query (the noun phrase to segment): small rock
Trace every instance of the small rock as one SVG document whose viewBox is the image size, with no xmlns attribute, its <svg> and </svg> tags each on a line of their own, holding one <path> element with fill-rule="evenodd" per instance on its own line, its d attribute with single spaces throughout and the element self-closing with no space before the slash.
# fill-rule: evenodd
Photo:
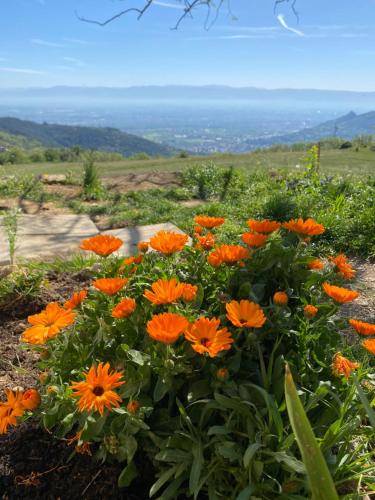
<svg viewBox="0 0 375 500">
<path fill-rule="evenodd" d="M 67 179 L 66 175 L 62 174 L 43 174 L 39 176 L 39 180 L 43 183 L 48 184 L 54 184 L 65 183 Z"/>
</svg>

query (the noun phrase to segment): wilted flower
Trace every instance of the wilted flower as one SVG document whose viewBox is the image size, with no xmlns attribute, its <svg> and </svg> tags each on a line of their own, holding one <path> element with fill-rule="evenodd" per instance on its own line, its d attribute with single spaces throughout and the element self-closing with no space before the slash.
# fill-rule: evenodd
<svg viewBox="0 0 375 500">
<path fill-rule="evenodd" d="M 25 410 L 22 404 L 22 392 L 14 392 L 10 390 L 6 391 L 7 399 L 5 402 L 0 402 L 0 434 L 7 433 L 8 427 L 17 425 L 17 418 L 23 415 Z"/>
<path fill-rule="evenodd" d="M 149 247 L 149 242 L 147 241 L 140 241 L 139 243 L 138 241 L 137 247 L 139 251 L 144 253 L 147 252 L 147 251 Z"/>
<path fill-rule="evenodd" d="M 351 361 L 345 357 L 340 353 L 336 353 L 333 360 L 332 369 L 334 375 L 339 376 L 343 375 L 348 379 L 352 371 L 358 368 L 360 364 Z"/>
<path fill-rule="evenodd" d="M 356 272 L 355 271 L 347 260 L 347 258 L 344 254 L 340 254 L 334 258 L 330 258 L 331 262 L 336 266 L 338 271 L 343 277 L 347 279 L 351 279 L 355 276 Z"/>
<path fill-rule="evenodd" d="M 196 285 L 188 284 L 183 284 L 183 286 L 182 299 L 186 302 L 191 302 L 195 300 L 197 294 L 198 288 Z"/>
<path fill-rule="evenodd" d="M 140 403 L 136 400 L 132 400 L 128 402 L 127 407 L 128 411 L 133 414 L 136 414 L 140 408 Z"/>
<path fill-rule="evenodd" d="M 200 249 L 209 250 L 213 248 L 215 244 L 215 238 L 213 234 L 211 233 L 206 234 L 208 235 L 202 236 L 197 235 L 197 239 L 198 241 L 196 245 L 196 248 Z"/>
</svg>

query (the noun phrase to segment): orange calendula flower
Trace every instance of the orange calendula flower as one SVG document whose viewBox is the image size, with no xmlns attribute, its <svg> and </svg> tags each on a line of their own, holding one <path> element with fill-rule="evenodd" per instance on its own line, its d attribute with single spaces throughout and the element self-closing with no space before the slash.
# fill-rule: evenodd
<svg viewBox="0 0 375 500">
<path fill-rule="evenodd" d="M 197 239 L 198 241 L 196 247 L 198 249 L 200 249 L 209 250 L 213 248 L 215 244 L 215 238 L 213 234 L 211 233 L 206 234 L 208 235 L 202 236 L 197 235 Z"/>
<path fill-rule="evenodd" d="M 43 344 L 50 338 L 54 337 L 59 333 L 61 329 L 72 324 L 76 315 L 72 310 L 68 310 L 61 307 L 56 303 L 49 303 L 41 313 L 29 316 L 27 321 L 33 326 L 24 331 L 22 335 L 22 341 L 33 344 Z"/>
<path fill-rule="evenodd" d="M 318 308 L 313 305 L 309 304 L 304 307 L 304 313 L 306 317 L 311 318 L 315 317 L 318 312 Z"/>
<path fill-rule="evenodd" d="M 273 296 L 273 302 L 278 305 L 282 306 L 287 304 L 289 300 L 289 298 L 286 292 L 281 291 L 277 291 Z"/>
<path fill-rule="evenodd" d="M 119 273 L 122 273 L 127 266 L 133 265 L 137 264 L 137 265 L 141 263 L 143 259 L 143 255 L 139 255 L 137 256 L 133 256 L 126 259 L 124 261 L 122 264 L 119 269 Z M 134 272 L 134 270 L 130 271 L 133 272 Z"/>
<path fill-rule="evenodd" d="M 225 223 L 225 219 L 221 217 L 214 217 L 202 215 L 201 215 L 194 217 L 194 221 L 201 226 L 206 228 L 209 229 L 220 226 Z"/>
<path fill-rule="evenodd" d="M 91 251 L 97 254 L 104 257 L 108 256 L 119 249 L 123 245 L 123 241 L 115 236 L 99 234 L 93 237 L 83 240 L 80 245 L 80 248 L 87 251 Z"/>
<path fill-rule="evenodd" d="M 266 322 L 266 318 L 263 311 L 259 305 L 253 302 L 246 300 L 242 300 L 238 302 L 234 300 L 226 304 L 227 317 L 231 323 L 238 327 L 257 328 L 261 328 L 264 324 Z"/>
<path fill-rule="evenodd" d="M 193 232 L 196 235 L 201 235 L 203 232 L 203 227 L 198 225 L 194 227 Z"/>
<path fill-rule="evenodd" d="M 320 270 L 324 268 L 324 263 L 319 259 L 315 259 L 311 261 L 307 265 L 310 270 Z"/>
<path fill-rule="evenodd" d="M 330 258 L 331 262 L 336 266 L 338 271 L 344 278 L 348 279 L 352 279 L 355 275 L 356 273 L 348 261 L 346 256 L 343 254 L 339 254 L 334 258 Z"/>
<path fill-rule="evenodd" d="M 228 379 L 229 377 L 229 372 L 227 368 L 223 367 L 217 370 L 216 375 L 218 379 L 223 381 Z"/>
<path fill-rule="evenodd" d="M 201 317 L 188 327 L 184 335 L 187 340 L 192 343 L 192 348 L 201 355 L 206 353 L 211 357 L 215 357 L 222 351 L 230 349 L 233 342 L 234 341 L 229 331 L 225 327 L 219 330 L 220 320 L 215 318 L 208 319 L 210 318 Z"/>
<path fill-rule="evenodd" d="M 208 263 L 213 266 L 217 267 L 224 263 L 227 264 L 234 264 L 239 262 L 250 257 L 250 254 L 248 250 L 242 246 L 238 245 L 220 245 L 208 255 Z"/>
<path fill-rule="evenodd" d="M 249 228 L 258 233 L 270 233 L 275 231 L 280 228 L 281 224 L 278 222 L 270 220 L 267 219 L 258 221 L 258 220 L 253 219 L 249 219 L 246 224 L 250 227 Z"/>
<path fill-rule="evenodd" d="M 81 412 L 94 410 L 99 412 L 102 417 L 105 408 L 111 411 L 113 407 L 120 407 L 121 397 L 113 390 L 126 382 L 120 380 L 123 376 L 123 372 L 111 371 L 109 363 L 100 363 L 97 367 L 91 367 L 88 373 L 85 374 L 85 381 L 79 382 L 73 382 L 71 385 L 74 397 L 78 397 L 77 406 Z"/>
<path fill-rule="evenodd" d="M 182 299 L 186 302 L 191 302 L 195 300 L 197 294 L 198 288 L 196 285 L 188 284 L 183 284 L 183 286 Z"/>
<path fill-rule="evenodd" d="M 132 400 L 128 402 L 127 407 L 128 411 L 133 414 L 136 414 L 139 410 L 141 405 L 140 404 L 137 400 Z"/>
<path fill-rule="evenodd" d="M 115 318 L 120 319 L 125 318 L 131 315 L 134 311 L 136 307 L 136 301 L 132 298 L 124 298 L 121 302 L 116 305 L 112 310 L 112 316 Z"/>
<path fill-rule="evenodd" d="M 155 340 L 167 344 L 171 344 L 176 342 L 184 331 L 188 327 L 189 323 L 185 317 L 179 314 L 173 313 L 161 313 L 163 314 L 154 315 L 147 324 L 147 331 L 150 337 Z"/>
<path fill-rule="evenodd" d="M 369 336 L 375 335 L 375 324 L 372 324 L 353 319 L 349 319 L 349 323 L 358 333 L 362 335 Z"/>
<path fill-rule="evenodd" d="M 29 389 L 22 393 L 22 400 L 21 398 L 22 406 L 27 410 L 34 410 L 39 407 L 41 402 L 41 398 L 39 393 L 38 390 L 34 389 Z"/>
<path fill-rule="evenodd" d="M 289 231 L 297 233 L 301 235 L 310 236 L 319 235 L 324 233 L 325 229 L 323 225 L 316 222 L 313 218 L 309 218 L 305 220 L 301 219 L 293 219 L 287 222 L 283 223 L 283 227 Z"/>
<path fill-rule="evenodd" d="M 247 232 L 249 233 L 245 233 L 242 235 L 242 239 L 244 243 L 251 247 L 259 247 L 264 246 L 267 241 L 268 237 L 268 235 L 255 233 Z"/>
<path fill-rule="evenodd" d="M 74 293 L 69 300 L 67 300 L 64 304 L 64 308 L 67 309 L 73 309 L 80 305 L 87 297 L 88 293 L 86 290 L 81 290 L 81 291 Z"/>
<path fill-rule="evenodd" d="M 123 278 L 101 278 L 93 282 L 93 285 L 95 288 L 108 295 L 114 295 L 120 291 L 127 283 L 129 279 Z"/>
<path fill-rule="evenodd" d="M 139 251 L 143 253 L 147 252 L 147 251 L 149 247 L 149 242 L 147 241 L 143 241 L 143 240 L 139 242 L 138 241 L 137 247 Z"/>
<path fill-rule="evenodd" d="M 182 250 L 188 240 L 188 236 L 184 234 L 177 233 L 164 231 L 162 230 L 155 234 L 150 240 L 150 245 L 153 249 L 158 251 L 166 255 L 169 255 Z"/>
<path fill-rule="evenodd" d="M 359 368 L 360 364 L 351 361 L 345 357 L 340 353 L 336 353 L 334 357 L 332 367 L 332 371 L 335 376 L 343 376 L 348 379 L 352 371 Z"/>
<path fill-rule="evenodd" d="M 323 283 L 323 288 L 326 294 L 339 303 L 345 303 L 350 302 L 358 298 L 359 294 L 358 292 L 354 291 L 344 288 L 332 285 L 327 282 Z"/>
<path fill-rule="evenodd" d="M 369 339 L 362 342 L 362 346 L 366 349 L 371 353 L 375 355 L 375 339 Z"/>
<path fill-rule="evenodd" d="M 9 389 L 6 393 L 7 397 L 7 401 L 3 402 L 0 402 L 0 434 L 7 433 L 8 427 L 17 425 L 17 418 L 23 415 L 25 410 L 22 404 L 22 392 L 14 392 Z"/>
<path fill-rule="evenodd" d="M 183 293 L 184 289 L 184 285 L 178 282 L 176 279 L 172 278 L 173 279 L 167 280 L 160 279 L 151 285 L 152 291 L 148 290 L 144 291 L 144 296 L 151 302 L 156 305 L 173 303 L 180 299 Z"/>
</svg>

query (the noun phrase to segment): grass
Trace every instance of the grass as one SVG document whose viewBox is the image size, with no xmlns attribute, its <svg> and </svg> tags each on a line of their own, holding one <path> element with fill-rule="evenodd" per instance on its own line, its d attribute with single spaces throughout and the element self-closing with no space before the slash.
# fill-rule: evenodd
<svg viewBox="0 0 375 500">
<path fill-rule="evenodd" d="M 152 171 L 181 171 L 190 166 L 201 163 L 212 161 L 218 166 L 227 167 L 233 166 L 248 172 L 254 171 L 282 169 L 297 170 L 295 165 L 303 165 L 303 158 L 306 154 L 302 152 L 266 151 L 257 151 L 252 153 L 242 154 L 220 154 L 208 156 L 191 156 L 187 158 L 152 158 L 145 160 L 127 160 L 111 162 L 96 162 L 100 176 L 113 177 L 134 173 L 144 173 Z M 340 150 L 336 149 L 328 150 L 323 149 L 321 153 L 321 171 L 328 174 L 375 175 L 375 152 L 363 147 L 358 152 L 352 149 L 348 150 Z M 82 162 L 77 163 L 53 163 L 10 165 L 1 168 L 5 175 L 20 174 L 31 174 L 35 175 L 48 174 L 65 174 L 68 170 L 81 175 Z"/>
</svg>

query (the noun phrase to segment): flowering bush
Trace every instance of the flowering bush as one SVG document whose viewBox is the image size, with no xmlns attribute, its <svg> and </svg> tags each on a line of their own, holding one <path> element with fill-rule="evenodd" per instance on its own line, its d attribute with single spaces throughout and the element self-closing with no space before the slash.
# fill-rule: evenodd
<svg viewBox="0 0 375 500">
<path fill-rule="evenodd" d="M 98 254 L 97 274 L 90 289 L 75 294 L 64 304 L 51 303 L 39 314 L 29 317 L 30 327 L 22 334 L 22 340 L 40 353 L 40 404 L 34 393 L 25 405 L 25 394 L 9 391 L 7 401 L 0 404 L 0 432 L 4 432 L 30 410 L 39 415 L 43 425 L 60 437 L 70 436 L 68 443 L 101 459 L 115 459 L 125 463 L 118 484 L 128 486 L 137 474 L 137 457 L 143 454 L 153 463 L 156 478 L 149 495 L 163 492 L 162 498 L 195 497 L 246 499 L 251 498 L 305 498 L 309 490 L 304 469 L 286 411 L 283 378 L 284 363 L 288 362 L 300 391 L 300 395 L 337 487 L 354 491 L 373 487 L 371 478 L 375 468 L 371 463 L 373 430 L 367 420 L 366 412 L 351 380 L 355 379 L 370 396 L 374 395 L 370 368 L 375 352 L 375 325 L 352 318 L 348 323 L 336 315 L 341 304 L 356 299 L 358 293 L 344 284 L 355 273 L 344 255 L 325 260 L 313 254 L 312 237 L 322 234 L 325 228 L 313 220 L 292 220 L 283 224 L 268 220 L 249 220 L 240 244 L 220 244 L 214 231 L 226 221 L 218 217 L 197 216 L 190 246 L 187 235 L 160 232 L 148 242 L 139 242 L 139 256 L 122 259 L 113 254 L 123 243 L 117 238 L 101 235 L 82 242 L 81 248 Z M 360 347 L 348 347 L 340 330 L 345 324 L 367 338 Z"/>
</svg>

